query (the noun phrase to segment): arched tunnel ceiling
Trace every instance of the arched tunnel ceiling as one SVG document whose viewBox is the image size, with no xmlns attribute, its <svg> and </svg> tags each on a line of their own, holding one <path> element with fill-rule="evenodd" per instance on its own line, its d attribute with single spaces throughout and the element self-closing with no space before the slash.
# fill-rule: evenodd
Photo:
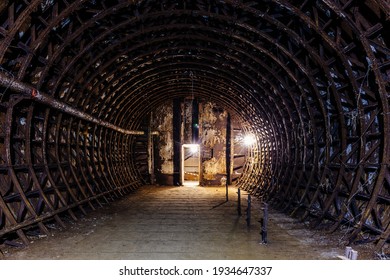
<svg viewBox="0 0 390 280">
<path fill-rule="evenodd" d="M 389 113 L 390 71 L 389 27 L 390 7 L 387 1 L 375 0 L 356 1 L 346 0 L 297 1 L 277 0 L 251 1 L 204 1 L 56 0 L 5 1 L 0 2 L 0 77 L 2 88 L 3 156 L 2 221 L 0 225 L 3 233 L 24 228 L 20 225 L 29 220 L 40 221 L 40 212 L 53 216 L 58 206 L 45 196 L 45 189 L 60 184 L 66 187 L 65 196 L 56 191 L 65 209 L 71 204 L 81 205 L 90 197 L 100 196 L 112 181 L 117 189 L 131 185 L 137 176 L 132 160 L 122 155 L 134 138 L 110 130 L 109 126 L 90 121 L 91 117 L 124 130 L 140 130 L 142 122 L 152 109 L 166 100 L 194 96 L 199 99 L 217 102 L 241 119 L 245 129 L 255 134 L 259 143 L 254 150 L 262 154 L 254 165 L 249 164 L 241 182 L 243 188 L 261 193 L 280 207 L 297 215 L 302 219 L 313 218 L 316 223 L 335 229 L 342 225 L 352 226 L 350 241 L 362 240 L 375 242 L 377 251 L 387 243 L 390 233 Z M 83 165 L 80 154 L 98 153 L 93 161 L 104 162 L 102 167 L 93 165 L 94 172 L 82 171 L 82 179 L 78 180 L 72 164 Z M 36 189 L 49 209 L 32 209 L 22 189 Z M 14 123 L 25 117 L 30 128 L 24 135 L 29 138 L 21 145 L 30 151 L 26 154 L 12 142 L 17 140 L 19 125 Z M 30 213 L 26 216 L 24 209 L 14 209 L 13 200 L 5 198 L 12 194 L 21 198 Z M 81 119 L 58 108 L 65 105 L 88 116 Z M 27 94 L 31 89 L 32 96 L 39 92 L 50 97 L 48 101 L 34 103 L 34 97 Z M 17 164 L 18 158 L 28 165 L 27 172 L 8 168 Z M 112 177 L 122 169 L 129 177 L 121 181 Z M 38 162 L 44 166 L 44 176 L 33 168 Z M 83 130 L 94 135 L 92 140 L 82 138 Z M 71 194 L 73 182 L 81 194 Z M 50 157 L 50 138 L 56 145 Z M 85 148 L 87 142 L 97 147 L 91 151 Z M 93 190 L 91 181 L 98 184 L 100 190 Z M 32 135 L 43 128 L 42 137 Z M 70 175 L 73 179 L 68 185 L 64 182 Z M 68 143 L 68 148 L 61 148 L 60 142 Z M 70 166 L 60 167 L 61 162 L 68 162 Z M 88 187 L 83 193 L 81 185 L 86 183 Z M 41 146 L 34 148 L 34 142 L 42 142 Z M 72 204 L 66 201 L 66 196 L 71 197 Z M 53 107 L 55 101 L 62 103 Z"/>
</svg>

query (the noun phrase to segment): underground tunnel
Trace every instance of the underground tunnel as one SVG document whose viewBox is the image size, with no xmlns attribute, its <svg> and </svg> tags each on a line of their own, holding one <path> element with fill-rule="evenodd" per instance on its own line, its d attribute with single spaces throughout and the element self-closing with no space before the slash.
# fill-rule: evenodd
<svg viewBox="0 0 390 280">
<path fill-rule="evenodd" d="M 65 217 L 76 220 L 107 204 L 113 204 L 148 185 L 167 185 L 177 187 L 187 184 L 202 187 L 228 185 L 241 189 L 301 222 L 331 234 L 344 230 L 349 245 L 370 244 L 376 254 L 389 255 L 390 225 L 390 175 L 389 168 L 390 112 L 389 108 L 390 80 L 390 3 L 385 0 L 265 0 L 259 1 L 233 0 L 158 1 L 148 0 L 1 0 L 0 8 L 0 246 L 30 244 L 31 235 L 49 233 L 51 223 L 66 229 Z"/>
</svg>

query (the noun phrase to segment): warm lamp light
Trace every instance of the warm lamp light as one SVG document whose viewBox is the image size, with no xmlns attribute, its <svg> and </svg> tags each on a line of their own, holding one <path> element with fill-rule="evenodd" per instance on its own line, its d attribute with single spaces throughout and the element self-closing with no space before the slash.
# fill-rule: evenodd
<svg viewBox="0 0 390 280">
<path fill-rule="evenodd" d="M 194 153 L 198 152 L 199 148 L 199 145 L 197 144 L 189 144 L 188 147 L 189 147 L 191 152 Z"/>
<path fill-rule="evenodd" d="M 254 136 L 255 135 L 246 135 L 243 139 L 243 141 L 244 145 L 249 146 L 253 145 L 256 141 L 256 140 Z"/>
</svg>

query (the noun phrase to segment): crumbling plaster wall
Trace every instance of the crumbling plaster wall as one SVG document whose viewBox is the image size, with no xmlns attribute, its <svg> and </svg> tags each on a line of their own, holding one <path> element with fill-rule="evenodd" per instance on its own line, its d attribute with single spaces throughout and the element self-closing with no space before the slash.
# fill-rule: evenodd
<svg viewBox="0 0 390 280">
<path fill-rule="evenodd" d="M 159 134 L 157 144 L 156 142 L 158 152 L 156 160 L 157 169 L 155 170 L 159 173 L 169 175 L 173 174 L 173 121 L 172 123 L 173 115 L 173 111 L 172 102 L 168 102 L 157 107 L 154 112 L 153 117 L 151 121 L 151 127 L 153 131 L 157 131 Z"/>
<path fill-rule="evenodd" d="M 203 181 L 206 184 L 218 184 L 221 179 L 226 175 L 226 139 L 227 111 L 220 108 L 214 103 L 210 102 L 200 104 L 200 142 L 204 157 L 202 161 Z"/>
<path fill-rule="evenodd" d="M 199 139 L 198 144 L 200 145 L 201 157 L 201 176 L 200 183 L 206 185 L 216 185 L 220 184 L 222 178 L 226 178 L 226 141 L 227 111 L 221 108 L 214 103 L 210 102 L 199 102 Z M 173 154 L 173 107 L 172 102 L 168 102 L 159 106 L 153 113 L 153 118 L 151 121 L 151 127 L 153 131 L 157 131 L 159 135 L 156 145 L 158 151 L 156 161 L 156 165 L 157 179 L 163 177 L 172 176 L 174 171 Z M 190 123 L 192 106 L 187 101 L 182 103 L 181 110 L 182 119 L 181 126 L 181 144 L 188 144 L 192 143 L 192 136 L 191 127 L 195 124 Z M 165 182 L 168 180 L 161 180 Z"/>
</svg>

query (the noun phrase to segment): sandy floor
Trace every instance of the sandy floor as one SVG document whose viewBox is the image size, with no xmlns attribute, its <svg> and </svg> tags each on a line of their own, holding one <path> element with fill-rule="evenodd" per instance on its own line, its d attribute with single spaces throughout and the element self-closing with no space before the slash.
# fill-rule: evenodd
<svg viewBox="0 0 390 280">
<path fill-rule="evenodd" d="M 129 196 L 90 213 L 76 222 L 69 220 L 67 230 L 52 224 L 51 236 L 37 236 L 27 248 L 1 247 L 0 259 L 136 259 L 282 259 L 295 259 L 299 260 L 316 259 L 335 259 L 344 254 L 345 246 L 342 239 L 342 234 L 328 235 L 319 231 L 310 230 L 303 224 L 270 208 L 267 245 L 261 244 L 260 225 L 259 221 L 261 216 L 260 203 L 257 199 L 252 199 L 252 209 L 251 226 L 247 226 L 245 212 L 247 205 L 246 195 L 241 198 L 243 216 L 237 216 L 237 189 L 229 188 L 229 201 L 225 202 L 225 188 L 217 187 L 161 187 L 147 186 Z M 369 254 L 362 252 L 360 258 L 370 258 Z"/>
</svg>

